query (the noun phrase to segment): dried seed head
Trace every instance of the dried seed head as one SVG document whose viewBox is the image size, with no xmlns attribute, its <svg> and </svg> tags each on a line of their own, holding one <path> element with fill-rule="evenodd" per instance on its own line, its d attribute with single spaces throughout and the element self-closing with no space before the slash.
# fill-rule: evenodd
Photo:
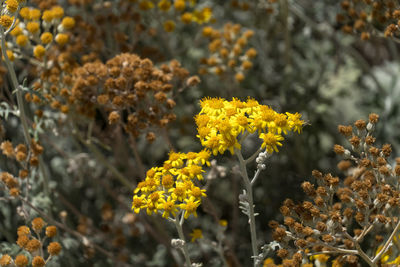
<svg viewBox="0 0 400 267">
<path fill-rule="evenodd" d="M 46 224 L 42 218 L 38 217 L 32 220 L 32 229 L 36 231 L 36 232 L 40 232 L 45 225 Z"/>
<path fill-rule="evenodd" d="M 14 261 L 15 265 L 18 267 L 23 267 L 27 266 L 29 262 L 27 257 L 24 255 L 22 254 L 18 254 L 20 255 L 17 255 Z"/>
<path fill-rule="evenodd" d="M 45 233 L 47 237 L 51 237 L 50 238 L 55 236 L 57 233 L 57 227 L 55 226 L 50 226 L 46 227 Z"/>
<path fill-rule="evenodd" d="M 277 221 L 273 220 L 272 220 L 268 222 L 268 226 L 273 229 L 277 228 L 279 225 L 279 223 Z"/>
<path fill-rule="evenodd" d="M 285 229 L 281 227 L 277 227 L 273 233 L 273 239 L 279 242 L 282 241 L 283 238 L 286 237 L 286 233 Z"/>
<path fill-rule="evenodd" d="M 379 117 L 380 116 L 374 113 L 371 113 L 369 116 L 369 122 L 375 124 L 378 122 Z"/>
<path fill-rule="evenodd" d="M 358 120 L 353 124 L 360 130 L 364 130 L 366 126 L 366 121 L 361 119 L 359 120 Z"/>
<path fill-rule="evenodd" d="M 352 126 L 349 126 L 339 125 L 338 128 L 339 133 L 347 137 L 352 135 L 353 134 L 352 130 Z"/>
<path fill-rule="evenodd" d="M 48 253 L 52 256 L 57 255 L 61 252 L 61 245 L 57 242 L 52 242 L 48 245 L 47 249 Z"/>
<path fill-rule="evenodd" d="M 25 248 L 27 251 L 32 253 L 38 250 L 41 246 L 41 244 L 39 240 L 35 239 L 31 239 L 26 245 Z"/>
<path fill-rule="evenodd" d="M 32 261 L 32 267 L 41 267 L 45 266 L 45 262 L 43 258 L 40 256 L 35 256 Z"/>
<path fill-rule="evenodd" d="M 339 170 L 344 171 L 348 170 L 352 165 L 352 162 L 348 160 L 343 160 L 339 162 L 337 166 Z"/>
<path fill-rule="evenodd" d="M 301 185 L 302 188 L 305 193 L 309 196 L 314 196 L 315 194 L 315 190 L 313 185 L 309 182 L 303 182 Z"/>
<path fill-rule="evenodd" d="M 288 250 L 284 249 L 279 249 L 277 252 L 277 256 L 283 259 L 287 257 L 289 254 Z"/>
</svg>

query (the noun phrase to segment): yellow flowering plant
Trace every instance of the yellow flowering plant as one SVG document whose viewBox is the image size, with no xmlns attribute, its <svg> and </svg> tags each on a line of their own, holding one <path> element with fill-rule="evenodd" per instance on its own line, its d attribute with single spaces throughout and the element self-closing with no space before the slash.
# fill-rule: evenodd
<svg viewBox="0 0 400 267">
<path fill-rule="evenodd" d="M 235 98 L 231 101 L 221 98 L 205 98 L 200 101 L 201 110 L 195 117 L 198 132 L 197 136 L 205 149 L 198 153 L 192 152 L 186 153 L 170 152 L 168 160 L 164 162 L 163 167 L 154 167 L 147 171 L 145 180 L 139 183 L 134 192 L 132 208 L 136 214 L 145 209 L 148 215 L 159 213 L 165 218 L 175 223 L 181 240 L 185 241 L 182 229 L 183 221 L 191 215 L 197 216 L 196 210 L 201 203 L 201 198 L 206 197 L 205 190 L 197 186 L 195 182 L 203 179 L 203 165 L 211 166 L 209 160 L 211 153 L 215 156 L 223 154 L 227 151 L 239 158 L 239 172 L 245 184 L 245 189 L 240 197 L 240 208 L 249 218 L 254 263 L 256 267 L 258 263 L 258 249 L 255 222 L 255 216 L 252 191 L 252 187 L 262 170 L 266 168 L 264 162 L 273 152 L 278 152 L 278 146 L 282 146 L 283 135 L 293 131 L 300 133 L 304 124 L 300 114 L 284 113 L 278 113 L 268 106 L 260 104 L 254 99 L 248 98 L 245 102 Z M 241 150 L 243 141 L 250 135 L 257 135 L 261 143 L 259 149 L 248 159 L 244 160 Z M 250 181 L 247 170 L 247 164 L 255 159 L 257 163 L 257 170 L 254 176 Z M 189 267 L 191 264 L 186 245 L 182 244 L 182 250 Z"/>
</svg>

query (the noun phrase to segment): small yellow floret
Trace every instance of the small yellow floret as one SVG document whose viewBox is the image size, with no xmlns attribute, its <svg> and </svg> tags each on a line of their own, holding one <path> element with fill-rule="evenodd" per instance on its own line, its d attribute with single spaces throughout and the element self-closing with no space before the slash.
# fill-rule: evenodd
<svg viewBox="0 0 400 267">
<path fill-rule="evenodd" d="M 38 32 L 39 30 L 39 23 L 37 22 L 28 22 L 26 28 L 30 33 L 34 34 Z"/>
<path fill-rule="evenodd" d="M 171 2 L 167 0 L 161 0 L 158 4 L 158 8 L 163 11 L 167 11 L 169 10 L 171 6 Z"/>
<path fill-rule="evenodd" d="M 174 31 L 175 27 L 175 23 L 173 21 L 169 20 L 165 22 L 163 26 L 164 26 L 164 30 L 167 32 L 171 32 Z"/>
<path fill-rule="evenodd" d="M 16 12 L 18 8 L 18 2 L 15 0 L 7 0 L 6 3 L 7 7 L 6 5 L 7 10 L 11 12 L 12 13 Z"/>
<path fill-rule="evenodd" d="M 22 46 L 26 46 L 28 42 L 28 37 L 25 35 L 21 34 L 17 36 L 16 41 L 17 45 Z"/>
<path fill-rule="evenodd" d="M 11 26 L 13 21 L 13 17 L 7 16 L 9 15 L 2 15 L 0 18 L 0 25 L 5 28 L 7 29 Z"/>
<path fill-rule="evenodd" d="M 212 16 L 212 12 L 211 8 L 206 7 L 200 11 L 201 10 L 195 10 L 193 14 L 193 21 L 197 22 L 198 24 L 202 24 L 210 21 L 210 20 Z"/>
<path fill-rule="evenodd" d="M 29 19 L 30 15 L 30 9 L 27 7 L 25 7 L 21 9 L 19 13 L 22 18 L 25 19 Z"/>
<path fill-rule="evenodd" d="M 34 47 L 33 53 L 36 58 L 41 59 L 44 55 L 46 51 L 44 47 L 42 45 L 38 45 Z"/>
<path fill-rule="evenodd" d="M 70 17 L 64 17 L 61 23 L 65 30 L 66 28 L 67 30 L 73 28 L 75 26 L 75 22 L 74 18 Z"/>
<path fill-rule="evenodd" d="M 17 26 L 9 33 L 13 36 L 17 36 L 22 34 L 22 29 L 19 27 Z"/>
<path fill-rule="evenodd" d="M 53 20 L 54 16 L 52 11 L 48 10 L 47 10 L 43 12 L 42 19 L 46 22 L 51 22 Z"/>
<path fill-rule="evenodd" d="M 184 0 L 176 0 L 174 4 L 174 8 L 178 11 L 182 11 L 184 10 L 186 5 Z"/>
<path fill-rule="evenodd" d="M 183 14 L 182 13 L 181 20 L 183 23 L 187 24 L 191 23 L 193 17 L 192 13 L 188 12 L 187 12 Z"/>
<path fill-rule="evenodd" d="M 42 43 L 45 44 L 49 44 L 53 39 L 53 35 L 49 32 L 44 32 L 41 36 L 40 38 Z"/>
<path fill-rule="evenodd" d="M 51 10 L 54 18 L 59 19 L 61 19 L 64 15 L 64 9 L 60 6 L 56 6 L 51 9 Z"/>
<path fill-rule="evenodd" d="M 55 40 L 58 44 L 62 46 L 66 44 L 69 40 L 69 36 L 66 34 L 60 33 L 56 35 Z"/>
<path fill-rule="evenodd" d="M 150 1 L 146 0 L 142 1 L 139 4 L 139 8 L 142 10 L 148 10 L 154 8 L 154 4 Z"/>
<path fill-rule="evenodd" d="M 194 229 L 190 235 L 192 238 L 191 237 L 191 242 L 195 242 L 198 238 L 199 239 L 203 238 L 202 230 L 200 229 Z"/>
<path fill-rule="evenodd" d="M 7 50 L 6 53 L 7 53 L 7 57 L 8 57 L 10 61 L 14 61 L 15 57 L 13 52 L 11 50 Z"/>
<path fill-rule="evenodd" d="M 30 9 L 29 14 L 29 19 L 32 20 L 39 20 L 41 16 L 41 11 L 38 9 Z"/>
</svg>

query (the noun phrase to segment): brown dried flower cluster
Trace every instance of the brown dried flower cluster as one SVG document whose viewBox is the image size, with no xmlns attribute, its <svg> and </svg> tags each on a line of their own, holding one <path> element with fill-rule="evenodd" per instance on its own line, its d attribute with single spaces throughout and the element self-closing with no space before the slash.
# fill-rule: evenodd
<svg viewBox="0 0 400 267">
<path fill-rule="evenodd" d="M 240 24 L 226 23 L 221 31 L 208 26 L 204 28 L 202 34 L 209 39 L 210 42 L 208 47 L 211 54 L 209 58 L 202 59 L 201 63 L 207 65 L 199 70 L 199 74 L 213 73 L 220 76 L 227 74 L 232 74 L 237 82 L 243 81 L 245 77 L 245 72 L 252 68 L 253 64 L 251 60 L 257 55 L 257 51 L 253 48 L 247 48 L 249 39 L 255 34 L 252 30 L 243 30 Z"/>
<path fill-rule="evenodd" d="M 44 254 L 43 250 L 45 239 L 40 237 L 43 230 L 45 228 L 45 234 L 47 238 L 53 238 L 57 232 L 57 228 L 54 226 L 49 226 L 45 227 L 46 223 L 42 218 L 38 217 L 33 219 L 31 223 L 31 228 L 25 225 L 21 226 L 17 229 L 17 233 L 18 237 L 16 242 L 19 247 L 27 252 L 31 255 L 32 259 L 31 263 L 33 267 L 43 267 L 52 255 L 53 256 L 57 255 L 61 252 L 62 246 L 57 242 L 50 242 L 47 247 L 48 256 L 46 260 Z M 28 266 L 29 262 L 28 258 L 25 254 L 21 254 L 17 255 L 14 260 L 9 254 L 3 254 L 2 258 L 0 258 L 0 266 L 14 266 L 23 267 Z M 31 229 L 36 233 L 36 237 L 33 236 Z"/>
<path fill-rule="evenodd" d="M 76 67 L 75 62 L 69 63 L 70 53 L 62 53 L 59 57 L 59 67 L 44 72 L 42 78 L 50 82 L 45 87 L 39 84 L 37 90 L 42 90 L 47 101 L 43 101 L 35 95 L 31 96 L 34 103 L 49 103 L 51 107 L 65 113 L 75 112 L 93 118 L 97 112 L 103 113 L 110 124 L 121 124 L 127 132 L 136 137 L 152 127 L 164 127 L 170 122 L 175 120 L 176 116 L 172 111 L 175 105 L 173 88 L 181 88 L 197 85 L 200 81 L 198 77 L 189 77 L 189 73 L 176 60 L 172 60 L 168 65 L 164 64 L 159 68 L 153 65 L 152 61 L 148 59 L 143 59 L 134 54 L 121 54 L 109 60 L 104 64 L 99 61 L 87 63 L 80 67 Z M 155 135 L 151 131 L 147 131 L 148 140 L 153 142 Z"/>
<path fill-rule="evenodd" d="M 10 141 L 5 141 L 0 144 L 0 148 L 3 154 L 9 158 L 14 159 L 17 161 L 20 168 L 19 172 L 17 177 L 14 177 L 14 175 L 8 172 L 0 172 L 0 183 L 5 185 L 9 191 L 10 195 L 15 197 L 19 195 L 20 191 L 21 181 L 28 177 L 29 173 L 32 168 L 36 168 L 39 164 L 39 157 L 43 152 L 43 147 L 39 143 L 32 139 L 29 149 L 25 144 L 20 144 L 14 147 Z"/>
<path fill-rule="evenodd" d="M 345 0 L 341 2 L 342 12 L 337 15 L 337 22 L 341 24 L 343 32 L 350 34 L 355 33 L 360 34 L 362 40 L 368 40 L 372 34 L 376 34 L 379 32 L 383 32 L 384 37 L 391 37 L 399 34 L 400 16 L 400 6 L 398 2 L 390 0 L 388 1 L 378 1 L 366 0 L 362 1 L 350 0 Z"/>
<path fill-rule="evenodd" d="M 269 225 L 274 228 L 273 237 L 282 247 L 276 254 L 287 262 L 290 261 L 293 265 L 286 266 L 299 266 L 303 259 L 307 261 L 312 254 L 327 254 L 337 256 L 336 262 L 353 264 L 361 258 L 370 265 L 379 262 L 382 254 L 376 256 L 376 246 L 388 243 L 390 233 L 396 230 L 400 222 L 395 215 L 399 213 L 400 193 L 399 187 L 400 167 L 398 159 L 394 168 L 387 163 L 392 151 L 389 143 L 379 147 L 374 145 L 375 139 L 372 135 L 375 125 L 378 121 L 379 115 L 371 114 L 368 122 L 361 120 L 356 121 L 354 126 L 339 126 L 339 132 L 347 138 L 351 145 L 351 151 L 339 145 L 335 145 L 334 151 L 345 158 L 339 165 L 341 169 L 347 176 L 343 181 L 330 174 L 323 174 L 316 170 L 312 173 L 315 183 L 305 181 L 301 187 L 310 199 L 297 204 L 289 199 L 285 200 L 280 210 L 285 219 L 282 226 L 275 222 Z M 371 244 L 371 236 L 385 236 L 387 240 L 382 239 L 368 250 L 363 250 Z"/>
</svg>

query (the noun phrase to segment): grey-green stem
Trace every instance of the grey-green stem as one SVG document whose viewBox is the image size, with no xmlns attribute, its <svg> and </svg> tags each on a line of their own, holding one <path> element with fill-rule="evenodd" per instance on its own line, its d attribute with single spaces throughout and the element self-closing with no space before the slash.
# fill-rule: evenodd
<svg viewBox="0 0 400 267">
<path fill-rule="evenodd" d="M 186 265 L 189 267 L 191 267 L 191 261 L 189 255 L 189 254 L 182 227 L 184 220 L 184 213 L 182 213 L 181 216 L 180 220 L 179 217 L 179 213 L 174 220 L 175 225 L 178 232 L 179 238 L 184 242 L 182 250 L 185 258 Z"/>
<path fill-rule="evenodd" d="M 246 165 L 246 162 L 243 157 L 240 150 L 236 149 L 235 148 L 235 153 L 237 156 L 239 160 L 239 165 L 241 177 L 242 177 L 244 182 L 247 193 L 247 199 L 249 206 L 249 213 L 248 213 L 250 228 L 251 239 L 252 249 L 253 254 L 254 266 L 256 266 L 256 257 L 259 255 L 257 242 L 256 227 L 255 220 L 254 205 L 252 188 L 252 184 L 248 176 Z"/>
</svg>

